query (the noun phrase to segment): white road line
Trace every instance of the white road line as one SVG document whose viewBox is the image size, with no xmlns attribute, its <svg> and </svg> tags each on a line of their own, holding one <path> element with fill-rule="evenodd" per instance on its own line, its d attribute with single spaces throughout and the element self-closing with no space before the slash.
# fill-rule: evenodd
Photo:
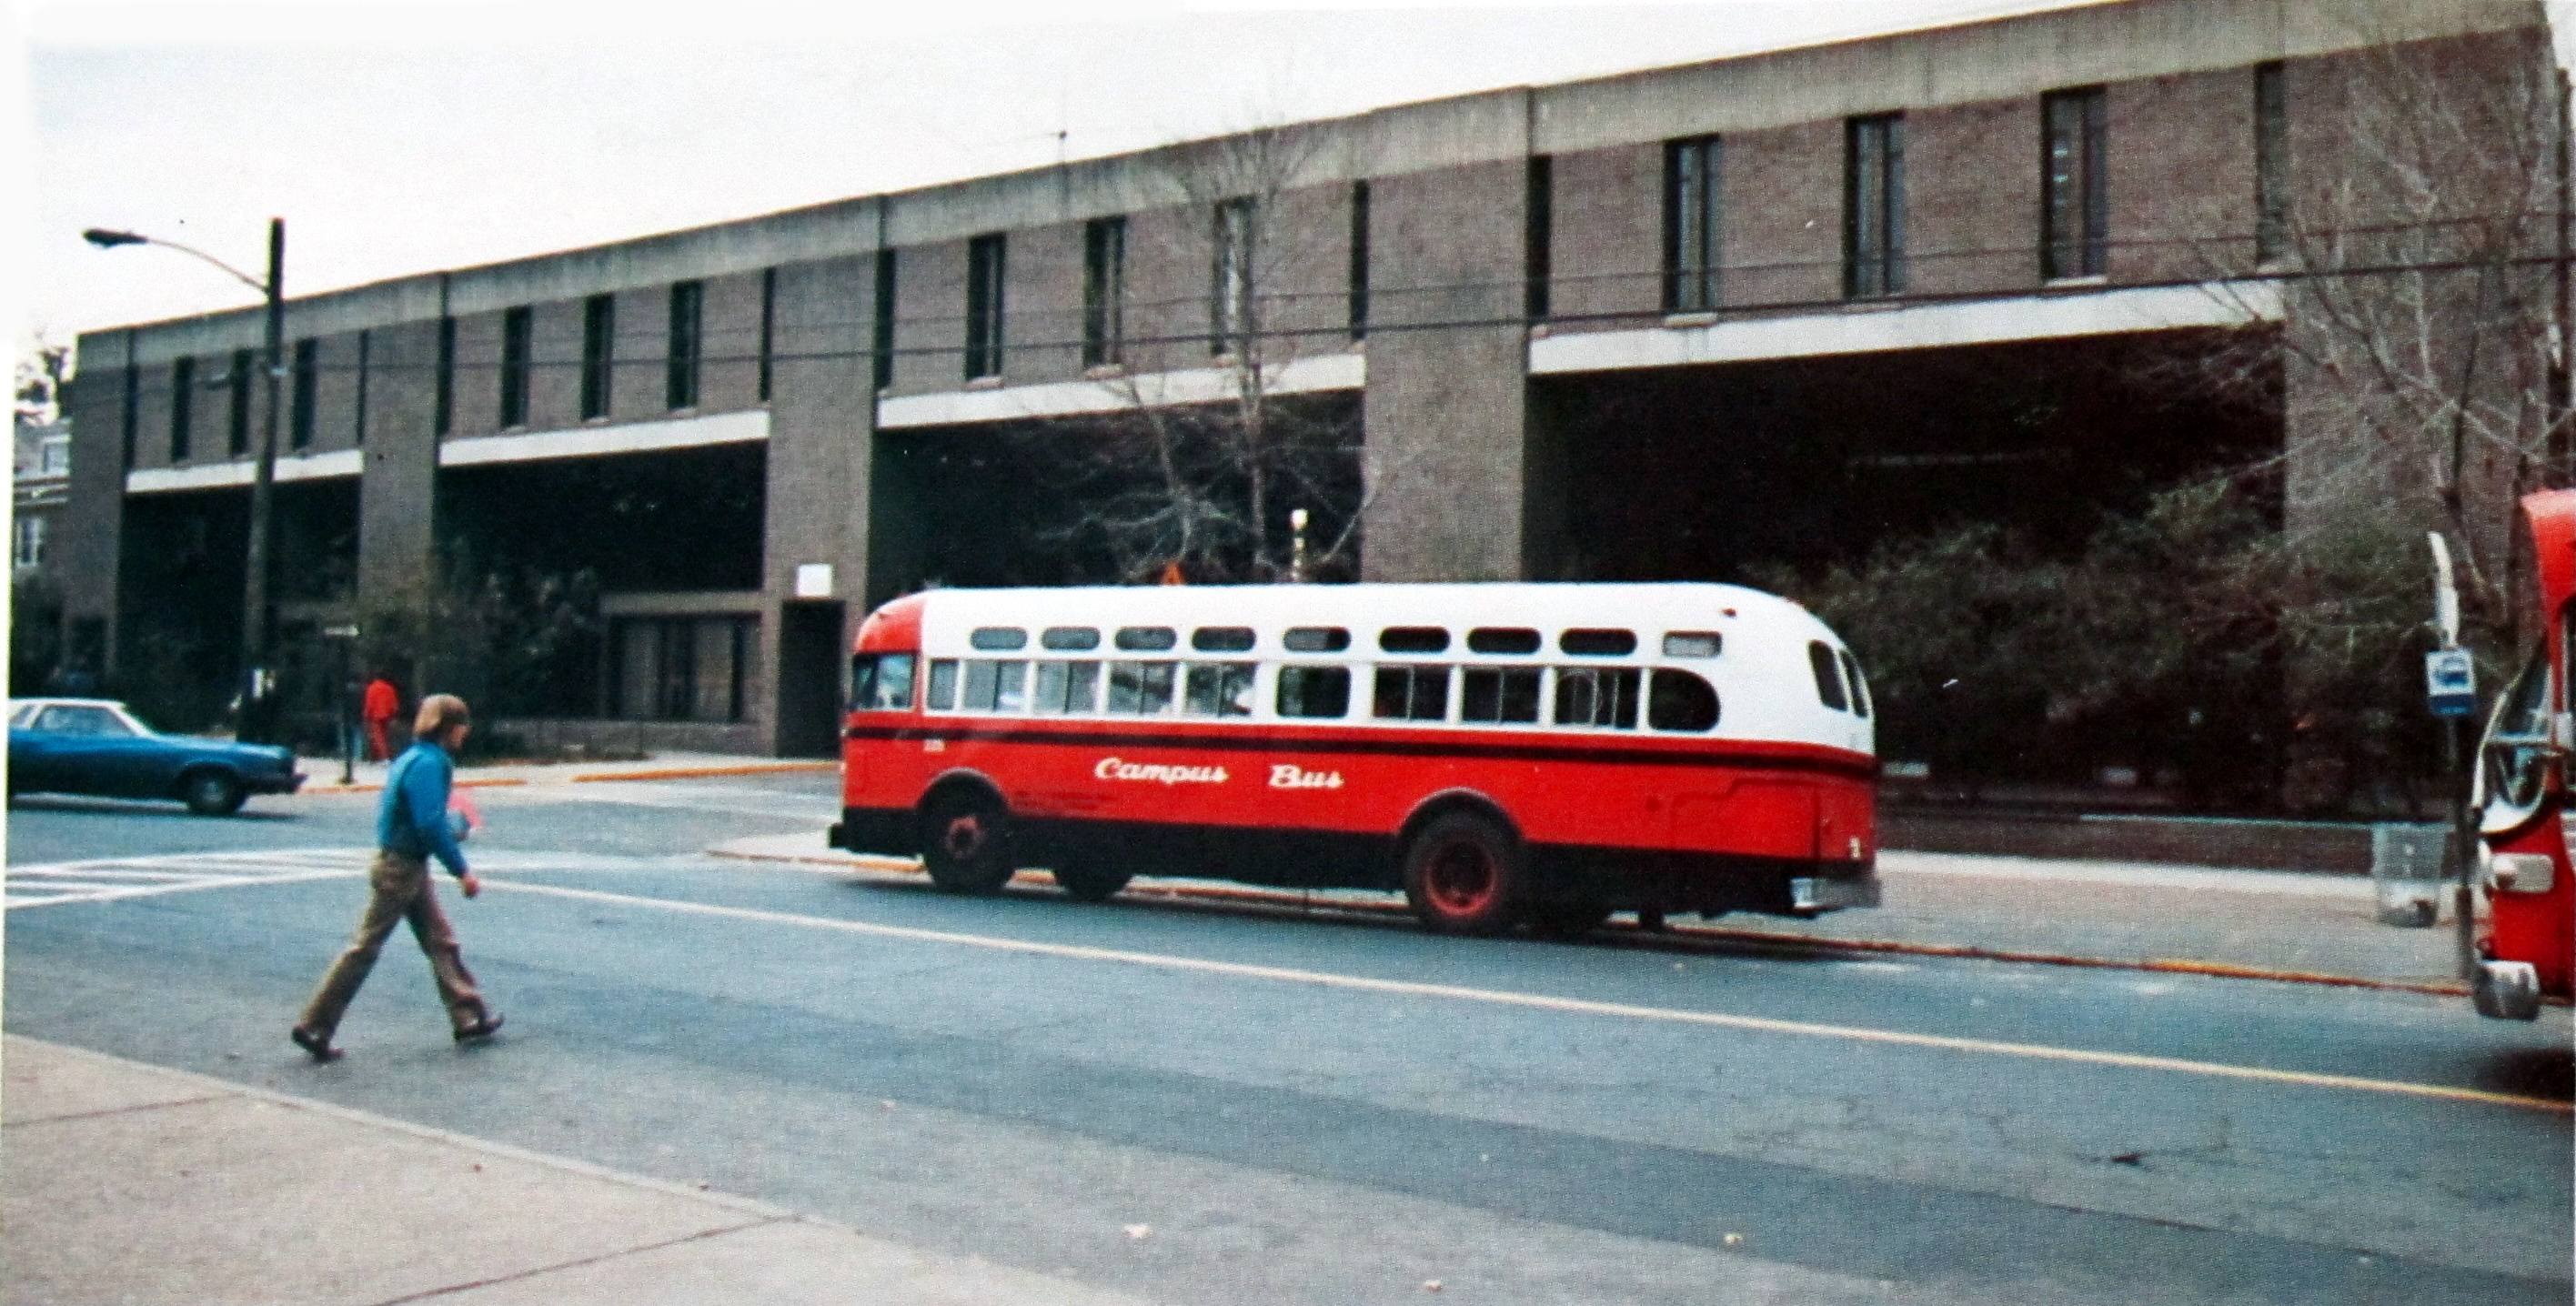
<svg viewBox="0 0 2576 1306">
<path fill-rule="evenodd" d="M 2568 1114 L 2569 1102 L 2464 1088 L 2150 1056 L 1791 1021 L 1704 1011 L 1647 1007 L 1527 993 L 1405 981 L 990 936 L 982 936 L 553 886 L 502 883 L 489 886 L 534 894 L 924 942 L 1359 991 L 1873 1043 L 2294 1085 L 2421 1097 Z"/>
<path fill-rule="evenodd" d="M 169 893 L 252 885 L 293 883 L 364 876 L 375 852 L 370 847 L 203 852 L 10 866 L 0 876 L 0 909 L 10 910 L 75 903 L 111 901 Z M 623 871 L 664 867 L 696 859 L 640 858 L 499 850 L 469 850 L 469 861 L 480 871 Z"/>
</svg>

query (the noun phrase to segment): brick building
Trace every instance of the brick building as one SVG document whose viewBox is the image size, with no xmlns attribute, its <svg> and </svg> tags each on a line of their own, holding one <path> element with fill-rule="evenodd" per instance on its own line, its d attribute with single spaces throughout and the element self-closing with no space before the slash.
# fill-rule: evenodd
<svg viewBox="0 0 2576 1306">
<path fill-rule="evenodd" d="M 2296 242 L 2352 218 L 2356 99 L 2410 68 L 2493 99 L 2549 70 L 2539 5 L 2388 0 L 2343 8 L 2275 0 L 2133 0 L 1385 109 L 1349 118 L 897 193 L 291 300 L 277 503 L 280 666 L 314 703 L 337 679 L 321 629 L 419 603 L 445 560 L 540 588 L 578 570 L 596 581 L 601 628 L 570 640 L 518 709 L 570 734 L 766 753 L 828 750 L 843 641 L 866 606 L 918 586 L 1107 577 L 1034 522 L 1077 517 L 1052 458 L 1138 410 L 1228 403 L 1257 356 L 1264 395 L 1356 443 L 1339 503 L 1273 502 L 1358 520 L 1355 573 L 1370 579 L 1733 578 L 1750 565 L 1836 558 L 1961 511 L 2053 531 L 2204 463 L 2286 453 L 2291 517 L 2365 497 L 2333 445 L 2364 385 L 2304 360 Z M 259 314 L 243 311 L 83 334 L 70 503 L 52 542 L 70 591 L 69 642 L 114 651 L 112 683 L 181 680 L 218 701 L 230 679 L 258 404 Z"/>
</svg>

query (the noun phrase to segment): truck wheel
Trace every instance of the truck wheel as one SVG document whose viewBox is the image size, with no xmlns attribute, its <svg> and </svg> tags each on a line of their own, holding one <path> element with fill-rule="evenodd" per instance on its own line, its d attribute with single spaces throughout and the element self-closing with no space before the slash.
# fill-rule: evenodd
<svg viewBox="0 0 2576 1306">
<path fill-rule="evenodd" d="M 1008 813 L 998 800 L 982 792 L 951 790 L 933 797 L 921 809 L 920 843 L 925 869 L 935 886 L 950 894 L 986 895 L 998 892 L 1014 873 Z"/>
<path fill-rule="evenodd" d="M 1505 932 L 1515 923 L 1526 888 L 1526 860 L 1518 839 L 1497 821 L 1475 812 L 1454 812 L 1431 819 L 1407 844 L 1403 861 L 1403 879 L 1409 904 L 1426 928 L 1439 933 L 1485 935 Z"/>
<path fill-rule="evenodd" d="M 179 796 L 193 813 L 203 816 L 219 816 L 232 814 L 243 804 L 245 794 L 239 782 L 227 773 L 215 770 L 199 770 L 182 778 Z"/>
</svg>

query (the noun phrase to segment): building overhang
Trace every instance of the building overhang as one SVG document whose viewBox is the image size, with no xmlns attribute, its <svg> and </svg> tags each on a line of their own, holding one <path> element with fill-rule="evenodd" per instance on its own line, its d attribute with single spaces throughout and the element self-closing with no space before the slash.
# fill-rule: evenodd
<svg viewBox="0 0 2576 1306">
<path fill-rule="evenodd" d="M 770 432 L 770 412 L 764 408 L 712 414 L 556 430 L 455 439 L 440 444 L 438 461 L 442 468 L 659 451 L 766 440 Z"/>
<path fill-rule="evenodd" d="M 127 493 L 149 493 L 251 486 L 255 477 L 255 463 L 248 458 L 220 463 L 137 469 L 126 474 Z M 282 456 L 275 460 L 273 475 L 277 483 L 358 475 L 363 469 L 363 452 L 357 448 L 304 455 Z"/>
<path fill-rule="evenodd" d="M 1222 402 L 1237 396 L 1241 373 L 1227 366 L 1159 373 L 891 397 L 879 401 L 877 428 L 883 430 L 1033 420 Z M 1366 356 L 1354 351 L 1296 359 L 1269 369 L 1262 392 L 1273 395 L 1362 389 L 1366 381 Z"/>
<path fill-rule="evenodd" d="M 1637 329 L 1565 333 L 1531 341 L 1528 371 L 1540 375 L 1746 362 L 2170 330 L 2244 327 L 2282 319 L 2282 297 L 2278 282 L 2258 280 L 2109 290 L 2093 289 L 1938 303 L 1862 303 L 1831 311 L 1776 317 L 1690 321 Z"/>
</svg>

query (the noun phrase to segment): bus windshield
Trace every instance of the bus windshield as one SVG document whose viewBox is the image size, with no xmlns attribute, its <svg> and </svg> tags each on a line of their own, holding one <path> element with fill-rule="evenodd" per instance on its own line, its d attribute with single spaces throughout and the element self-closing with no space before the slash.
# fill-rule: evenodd
<svg viewBox="0 0 2576 1306">
<path fill-rule="evenodd" d="M 2549 743 L 2550 669 L 2545 645 L 2535 648 L 2509 689 L 2499 698 L 2482 749 L 2481 781 L 2487 800 L 2483 825 L 2488 832 L 2506 831 L 2526 821 L 2542 797 L 2551 753 Z"/>
</svg>

